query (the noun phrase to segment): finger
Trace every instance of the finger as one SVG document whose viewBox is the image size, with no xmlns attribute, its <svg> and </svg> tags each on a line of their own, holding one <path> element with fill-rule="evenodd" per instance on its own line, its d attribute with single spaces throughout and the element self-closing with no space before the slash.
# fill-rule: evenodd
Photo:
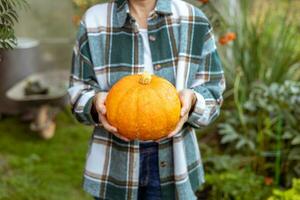
<svg viewBox="0 0 300 200">
<path fill-rule="evenodd" d="M 102 92 L 96 95 L 98 95 L 98 101 L 96 101 L 96 107 L 97 111 L 104 115 L 106 114 L 106 108 L 105 103 L 107 95 L 107 93 L 102 93 Z"/>
<path fill-rule="evenodd" d="M 106 109 L 104 105 L 105 104 L 97 104 L 96 107 L 96 109 L 100 114 L 105 115 L 106 113 Z"/>
<path fill-rule="evenodd" d="M 158 143 L 168 138 L 168 136 L 161 138 L 154 141 Z"/>
<path fill-rule="evenodd" d="M 113 133 L 115 136 L 127 142 L 131 141 L 127 138 L 117 133 Z"/>
<path fill-rule="evenodd" d="M 103 103 L 99 102 L 101 103 L 97 103 L 96 106 L 95 104 L 97 112 L 103 115 L 107 114 L 106 113 L 106 107 Z"/>
<path fill-rule="evenodd" d="M 131 141 L 127 138 L 119 134 L 118 135 L 117 129 L 109 124 L 105 116 L 104 115 L 100 115 L 101 121 L 105 129 L 110 132 L 117 137 L 127 142 Z"/>
<path fill-rule="evenodd" d="M 188 107 L 186 106 L 184 107 L 182 107 L 180 116 L 182 117 L 187 114 L 188 110 Z"/>
<path fill-rule="evenodd" d="M 182 106 L 180 116 L 182 117 L 187 114 L 187 113 L 189 110 L 190 104 L 188 100 L 188 97 L 186 95 L 182 95 L 180 99 L 181 101 Z"/>
<path fill-rule="evenodd" d="M 114 127 L 109 124 L 105 116 L 100 114 L 99 116 L 100 120 L 104 127 L 104 128 L 110 132 L 115 133 L 117 133 L 117 128 Z"/>
<path fill-rule="evenodd" d="M 99 109 L 102 115 L 105 115 L 106 113 L 106 106 L 103 104 L 99 106 Z"/>
<path fill-rule="evenodd" d="M 169 133 L 168 138 L 172 137 L 178 132 L 181 130 L 185 122 L 187 121 L 188 115 L 185 115 L 185 116 L 181 118 L 176 127 L 173 131 Z"/>
<path fill-rule="evenodd" d="M 182 127 L 181 123 L 180 125 L 179 125 L 170 133 L 169 134 L 167 137 L 170 138 L 174 136 L 174 134 L 175 136 L 177 132 L 179 132 Z"/>
</svg>

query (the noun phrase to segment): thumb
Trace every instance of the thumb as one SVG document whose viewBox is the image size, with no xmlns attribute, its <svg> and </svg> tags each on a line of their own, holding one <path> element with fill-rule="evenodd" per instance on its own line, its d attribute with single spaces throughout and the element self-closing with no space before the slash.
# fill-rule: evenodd
<svg viewBox="0 0 300 200">
<path fill-rule="evenodd" d="M 182 117 L 187 114 L 188 108 L 186 107 L 182 107 L 180 116 Z"/>
<path fill-rule="evenodd" d="M 105 115 L 106 113 L 106 108 L 104 104 L 100 105 L 99 109 L 102 115 Z"/>
<path fill-rule="evenodd" d="M 97 109 L 98 107 L 98 113 L 99 111 L 102 115 L 106 114 L 106 109 L 105 102 L 107 94 L 105 93 L 100 92 L 100 93 L 97 94 L 96 105 Z"/>
<path fill-rule="evenodd" d="M 181 113 L 180 114 L 182 118 L 188 111 L 189 106 L 188 103 L 187 98 L 184 94 L 180 99 L 181 99 L 182 108 L 181 109 Z"/>
</svg>

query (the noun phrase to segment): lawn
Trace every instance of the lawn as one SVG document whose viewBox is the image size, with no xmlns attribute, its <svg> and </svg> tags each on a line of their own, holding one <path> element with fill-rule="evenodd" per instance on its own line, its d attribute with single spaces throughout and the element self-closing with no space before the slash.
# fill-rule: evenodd
<svg viewBox="0 0 300 200">
<path fill-rule="evenodd" d="M 82 175 L 88 142 L 91 132 L 90 127 L 86 127 L 75 122 L 70 116 L 71 114 L 67 111 L 60 113 L 57 117 L 57 131 L 55 136 L 52 140 L 46 141 L 42 140 L 34 133 L 29 130 L 28 124 L 20 122 L 18 118 L 7 118 L 0 121 L 0 126 L 0 200 L 86 200 L 93 199 L 83 192 L 81 188 Z"/>
</svg>

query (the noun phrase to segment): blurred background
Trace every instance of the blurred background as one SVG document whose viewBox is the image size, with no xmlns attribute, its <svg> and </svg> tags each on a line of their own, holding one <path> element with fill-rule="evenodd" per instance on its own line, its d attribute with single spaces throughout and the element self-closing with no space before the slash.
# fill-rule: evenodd
<svg viewBox="0 0 300 200">
<path fill-rule="evenodd" d="M 259 199 L 274 200 L 300 200 L 300 113 L 300 0 L 186 0 L 204 10 L 213 25 L 216 40 L 226 75 L 227 87 L 221 116 L 209 126 L 198 131 L 199 147 L 202 154 L 206 175 L 206 182 L 197 193 L 199 199 L 228 200 L 234 199 L 253 200 Z M 74 200 L 92 199 L 81 190 L 81 182 L 87 148 L 92 128 L 80 124 L 72 117 L 66 96 L 72 49 L 77 30 L 77 26 L 81 16 L 88 7 L 102 1 L 92 0 L 1 0 L 0 5 L 0 158 L 0 200 Z"/>
</svg>

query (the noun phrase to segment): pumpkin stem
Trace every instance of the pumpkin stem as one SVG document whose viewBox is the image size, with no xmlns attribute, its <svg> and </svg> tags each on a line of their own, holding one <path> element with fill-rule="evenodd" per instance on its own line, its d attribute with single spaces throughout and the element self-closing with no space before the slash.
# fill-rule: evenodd
<svg viewBox="0 0 300 200">
<path fill-rule="evenodd" d="M 151 74 L 145 71 L 145 73 L 144 71 L 141 75 L 141 79 L 140 77 L 139 83 L 146 85 L 150 83 L 152 78 L 151 79 Z"/>
</svg>

